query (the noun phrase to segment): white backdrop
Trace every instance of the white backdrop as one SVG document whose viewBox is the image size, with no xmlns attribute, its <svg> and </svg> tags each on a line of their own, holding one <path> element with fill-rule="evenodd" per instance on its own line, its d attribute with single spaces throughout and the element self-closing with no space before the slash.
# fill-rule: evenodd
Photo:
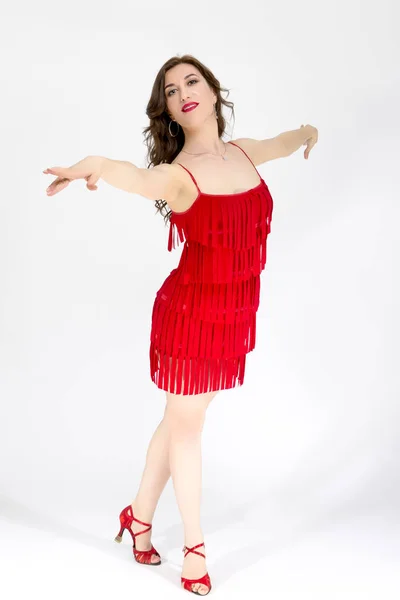
<svg viewBox="0 0 400 600">
<path fill-rule="evenodd" d="M 41 173 L 47 166 L 68 166 L 92 153 L 146 166 L 142 129 L 148 125 L 145 109 L 157 71 L 174 54 L 192 53 L 213 71 L 235 104 L 236 123 L 230 120 L 225 140 L 241 137 L 267 138 L 308 123 L 318 127 L 319 141 L 305 161 L 302 148 L 292 155 L 257 167 L 273 195 L 274 208 L 266 271 L 262 274 L 256 348 L 248 357 L 244 387 L 218 393 L 207 413 L 203 436 L 203 479 L 202 518 L 208 566 L 216 597 L 326 600 L 400 597 L 399 457 L 399 282 L 399 82 L 396 2 L 258 2 L 174 2 L 53 3 L 41 1 L 1 7 L 1 206 L 0 553 L 1 582 L 8 598 L 130 598 L 145 594 L 177 597 L 182 559 L 183 531 L 171 480 L 163 493 L 153 523 L 153 541 L 165 563 L 153 571 L 134 562 L 128 532 L 121 546 L 114 543 L 120 510 L 135 498 L 148 444 L 163 413 L 166 395 L 150 380 L 148 352 L 152 303 L 163 280 L 178 263 L 181 249 L 167 253 L 167 229 L 152 200 L 122 192 L 100 181 L 98 192 L 89 192 L 81 180 L 51 198 L 44 191 L 54 177 Z"/>
</svg>

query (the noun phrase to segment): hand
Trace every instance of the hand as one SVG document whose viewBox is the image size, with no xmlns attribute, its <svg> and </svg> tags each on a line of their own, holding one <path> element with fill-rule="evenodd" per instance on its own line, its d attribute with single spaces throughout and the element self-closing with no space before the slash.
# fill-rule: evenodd
<svg viewBox="0 0 400 600">
<path fill-rule="evenodd" d="M 304 152 L 304 159 L 308 159 L 310 151 L 317 142 L 318 140 L 318 129 L 308 124 L 306 126 L 309 130 L 310 131 L 310 135 L 307 139 L 307 140 L 302 144 L 307 146 L 306 150 Z M 302 128 L 305 125 L 301 125 Z"/>
<path fill-rule="evenodd" d="M 46 191 L 48 196 L 51 196 L 65 189 L 72 180 L 79 179 L 85 179 L 87 182 L 87 188 L 92 191 L 94 191 L 98 189 L 96 184 L 101 175 L 101 171 L 103 163 L 103 157 L 97 156 L 89 156 L 70 167 L 56 167 L 48 168 L 42 173 L 56 175 L 57 177 L 49 186 Z"/>
</svg>

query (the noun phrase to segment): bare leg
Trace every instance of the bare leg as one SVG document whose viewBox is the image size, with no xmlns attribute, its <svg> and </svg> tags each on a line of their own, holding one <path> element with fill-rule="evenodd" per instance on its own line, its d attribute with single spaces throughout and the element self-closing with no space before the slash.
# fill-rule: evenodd
<svg viewBox="0 0 400 600">
<path fill-rule="evenodd" d="M 135 498 L 132 502 L 133 513 L 136 518 L 147 523 L 151 523 L 160 497 L 171 475 L 169 455 L 170 436 L 165 414 L 167 409 L 165 409 L 164 417 L 157 427 L 150 441 L 146 457 L 146 462 L 137 494 Z M 136 549 L 145 551 L 151 549 L 151 537 L 152 529 L 149 532 L 141 534 L 136 538 Z M 131 527 L 134 533 L 144 530 L 144 526 L 133 520 Z M 154 563 L 160 562 L 159 558 L 153 555 L 150 560 Z M 212 398 L 214 393 L 209 394 L 208 404 Z M 194 397 L 185 396 L 188 400 Z M 201 547 L 199 550 L 204 552 Z"/>
<path fill-rule="evenodd" d="M 147 451 L 146 462 L 138 492 L 132 504 L 133 513 L 136 518 L 147 523 L 152 522 L 157 504 L 163 490 L 170 477 L 169 455 L 169 434 L 167 425 L 164 417 L 159 424 L 152 437 Z M 152 529 L 149 532 L 141 534 L 136 538 L 136 549 L 145 551 L 151 549 L 151 537 Z M 145 527 L 139 523 L 133 521 L 131 526 L 134 533 L 142 531 Z M 153 555 L 150 560 L 154 563 L 160 562 L 160 558 Z"/>
<path fill-rule="evenodd" d="M 178 505 L 184 526 L 184 545 L 191 547 L 204 541 L 200 520 L 201 485 L 202 473 L 201 442 L 201 435 L 208 405 L 217 392 L 211 392 L 192 396 L 167 393 L 167 404 L 165 416 L 170 434 L 169 454 L 171 474 Z M 182 576 L 189 579 L 199 578 L 205 574 L 207 570 L 205 558 L 189 552 L 183 563 Z M 192 589 L 202 595 L 208 592 L 208 587 L 200 584 L 194 584 Z M 205 548 L 200 546 L 199 551 L 205 553 Z"/>
</svg>

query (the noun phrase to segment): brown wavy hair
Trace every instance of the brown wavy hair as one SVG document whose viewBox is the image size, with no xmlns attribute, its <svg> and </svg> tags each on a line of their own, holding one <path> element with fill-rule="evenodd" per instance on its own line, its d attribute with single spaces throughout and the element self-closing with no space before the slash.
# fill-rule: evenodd
<svg viewBox="0 0 400 600">
<path fill-rule="evenodd" d="M 229 96 L 229 89 L 221 87 L 220 82 L 206 66 L 189 53 L 182 56 L 177 55 L 166 61 L 156 76 L 149 101 L 146 109 L 146 113 L 151 123 L 142 130 L 148 150 L 147 156 L 148 168 L 164 163 L 171 163 L 184 146 L 185 137 L 181 126 L 176 137 L 172 137 L 169 132 L 169 125 L 172 120 L 168 114 L 164 89 L 165 83 L 165 75 L 168 70 L 179 64 L 191 64 L 199 70 L 217 97 L 215 108 L 218 119 L 218 134 L 220 139 L 225 132 L 226 121 L 222 113 L 222 104 L 230 108 L 234 118 L 234 103 L 222 98 L 221 92 L 226 92 Z M 156 208 L 164 218 L 166 226 L 170 219 L 171 213 L 165 200 L 160 199 L 155 201 Z"/>
</svg>

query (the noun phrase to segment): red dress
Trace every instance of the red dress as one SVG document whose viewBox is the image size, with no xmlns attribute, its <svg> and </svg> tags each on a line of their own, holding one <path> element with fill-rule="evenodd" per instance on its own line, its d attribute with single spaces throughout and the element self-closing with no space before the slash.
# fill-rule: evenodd
<svg viewBox="0 0 400 600">
<path fill-rule="evenodd" d="M 150 340 L 150 371 L 152 381 L 161 389 L 174 393 L 187 395 L 232 388 L 243 384 L 247 353 L 254 349 L 256 337 L 256 317 L 260 295 L 260 274 L 266 263 L 266 244 L 271 225 L 273 201 L 267 185 L 261 177 L 258 186 L 246 191 L 232 194 L 207 194 L 201 192 L 192 174 L 182 165 L 197 186 L 198 195 L 191 207 L 184 212 L 171 214 L 168 244 L 168 251 L 184 242 L 178 267 L 173 269 L 157 292 L 153 307 Z"/>
</svg>

